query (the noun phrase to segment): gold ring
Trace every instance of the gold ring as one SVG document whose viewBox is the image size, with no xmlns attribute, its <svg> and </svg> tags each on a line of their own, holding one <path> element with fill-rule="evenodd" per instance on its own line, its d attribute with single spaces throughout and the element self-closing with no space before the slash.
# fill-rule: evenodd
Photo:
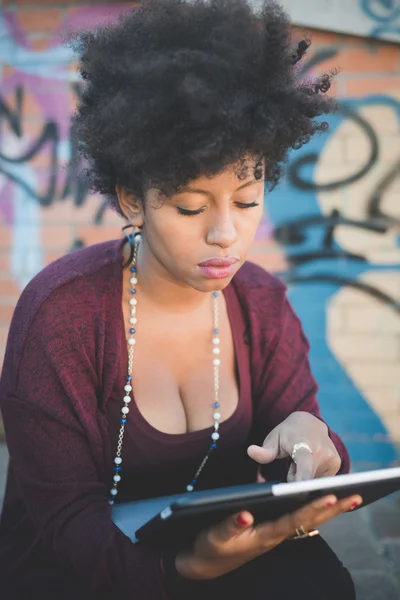
<svg viewBox="0 0 400 600">
<path fill-rule="evenodd" d="M 316 529 L 314 529 L 310 531 L 309 532 L 305 530 L 303 526 L 301 526 L 295 530 L 295 535 L 289 538 L 293 540 L 298 539 L 303 539 L 309 537 L 313 537 L 319 535 L 319 531 Z"/>
</svg>

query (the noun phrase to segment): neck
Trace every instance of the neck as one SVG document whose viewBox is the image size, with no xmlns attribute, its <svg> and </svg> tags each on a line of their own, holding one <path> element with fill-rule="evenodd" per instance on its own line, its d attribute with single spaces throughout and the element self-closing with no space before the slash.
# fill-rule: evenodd
<svg viewBox="0 0 400 600">
<path fill-rule="evenodd" d="M 153 255 L 142 236 L 137 255 L 138 294 L 145 299 L 147 304 L 151 304 L 166 311 L 180 314 L 185 313 L 192 312 L 197 309 L 201 309 L 204 305 L 209 303 L 211 294 L 198 291 L 185 282 L 174 280 L 173 278 L 157 260 Z M 123 249 L 123 257 L 125 262 L 129 259 L 130 251 L 130 246 L 126 244 Z M 128 283 L 131 275 L 127 267 L 127 278 Z"/>
</svg>

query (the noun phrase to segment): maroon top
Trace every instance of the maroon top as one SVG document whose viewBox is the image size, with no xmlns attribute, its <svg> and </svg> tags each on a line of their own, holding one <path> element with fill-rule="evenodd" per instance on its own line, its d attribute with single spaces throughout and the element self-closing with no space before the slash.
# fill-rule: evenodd
<svg viewBox="0 0 400 600">
<path fill-rule="evenodd" d="M 121 240 L 90 246 L 70 254 L 49 265 L 31 281 L 21 295 L 12 320 L 0 385 L 0 402 L 10 456 L 10 463 L 0 529 L 0 586 L 12 582 L 11 590 L 18 585 L 29 596 L 33 590 L 43 598 L 62 589 L 67 597 L 97 597 L 106 592 L 114 599 L 157 600 L 169 597 L 160 570 L 160 552 L 133 544 L 113 523 L 108 502 L 127 364 L 127 352 L 122 311 L 122 269 Z M 255 481 L 257 465 L 245 454 L 249 443 L 261 444 L 267 434 L 294 411 L 303 410 L 320 417 L 316 396 L 317 386 L 311 374 L 307 357 L 309 347 L 298 320 L 287 301 L 283 284 L 256 265 L 246 262 L 224 292 L 232 331 L 239 378 L 239 404 L 233 415 L 220 426 L 221 438 L 219 447 L 202 474 L 198 487 L 217 487 Z M 180 435 L 170 435 L 156 430 L 144 419 L 133 400 L 124 440 L 124 474 L 120 485 L 119 502 L 183 491 L 206 452 L 212 428 Z M 348 455 L 340 439 L 329 432 L 342 458 L 341 473 L 349 470 Z M 275 465 L 263 468 L 264 477 L 284 479 L 286 466 Z"/>
</svg>

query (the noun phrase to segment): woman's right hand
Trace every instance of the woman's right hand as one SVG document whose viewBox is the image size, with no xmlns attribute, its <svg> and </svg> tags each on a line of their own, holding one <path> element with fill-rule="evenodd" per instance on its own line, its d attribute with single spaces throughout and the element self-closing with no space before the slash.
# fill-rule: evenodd
<svg viewBox="0 0 400 600">
<path fill-rule="evenodd" d="M 218 524 L 200 532 L 196 539 L 192 550 L 180 552 L 176 558 L 176 569 L 185 578 L 197 580 L 213 579 L 228 573 L 270 550 L 295 534 L 296 529 L 302 527 L 307 531 L 314 529 L 338 515 L 353 509 L 362 503 L 362 499 L 358 494 L 339 501 L 335 496 L 330 495 L 312 502 L 298 510 L 275 521 L 266 522 L 253 526 L 254 520 L 252 515 L 248 512 L 243 511 L 236 515 L 228 518 Z"/>
</svg>

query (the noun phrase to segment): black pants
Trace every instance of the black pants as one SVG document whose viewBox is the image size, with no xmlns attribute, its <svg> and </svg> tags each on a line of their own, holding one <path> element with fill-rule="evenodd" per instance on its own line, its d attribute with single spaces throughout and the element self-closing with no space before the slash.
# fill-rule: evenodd
<svg viewBox="0 0 400 600">
<path fill-rule="evenodd" d="M 196 596 L 196 600 L 220 600 L 225 598 L 243 600 L 355 600 L 356 596 L 353 582 L 349 572 L 343 565 L 330 547 L 319 535 L 317 537 L 286 541 L 273 550 L 258 558 L 225 577 L 220 578 L 207 585 L 208 589 Z"/>
</svg>

